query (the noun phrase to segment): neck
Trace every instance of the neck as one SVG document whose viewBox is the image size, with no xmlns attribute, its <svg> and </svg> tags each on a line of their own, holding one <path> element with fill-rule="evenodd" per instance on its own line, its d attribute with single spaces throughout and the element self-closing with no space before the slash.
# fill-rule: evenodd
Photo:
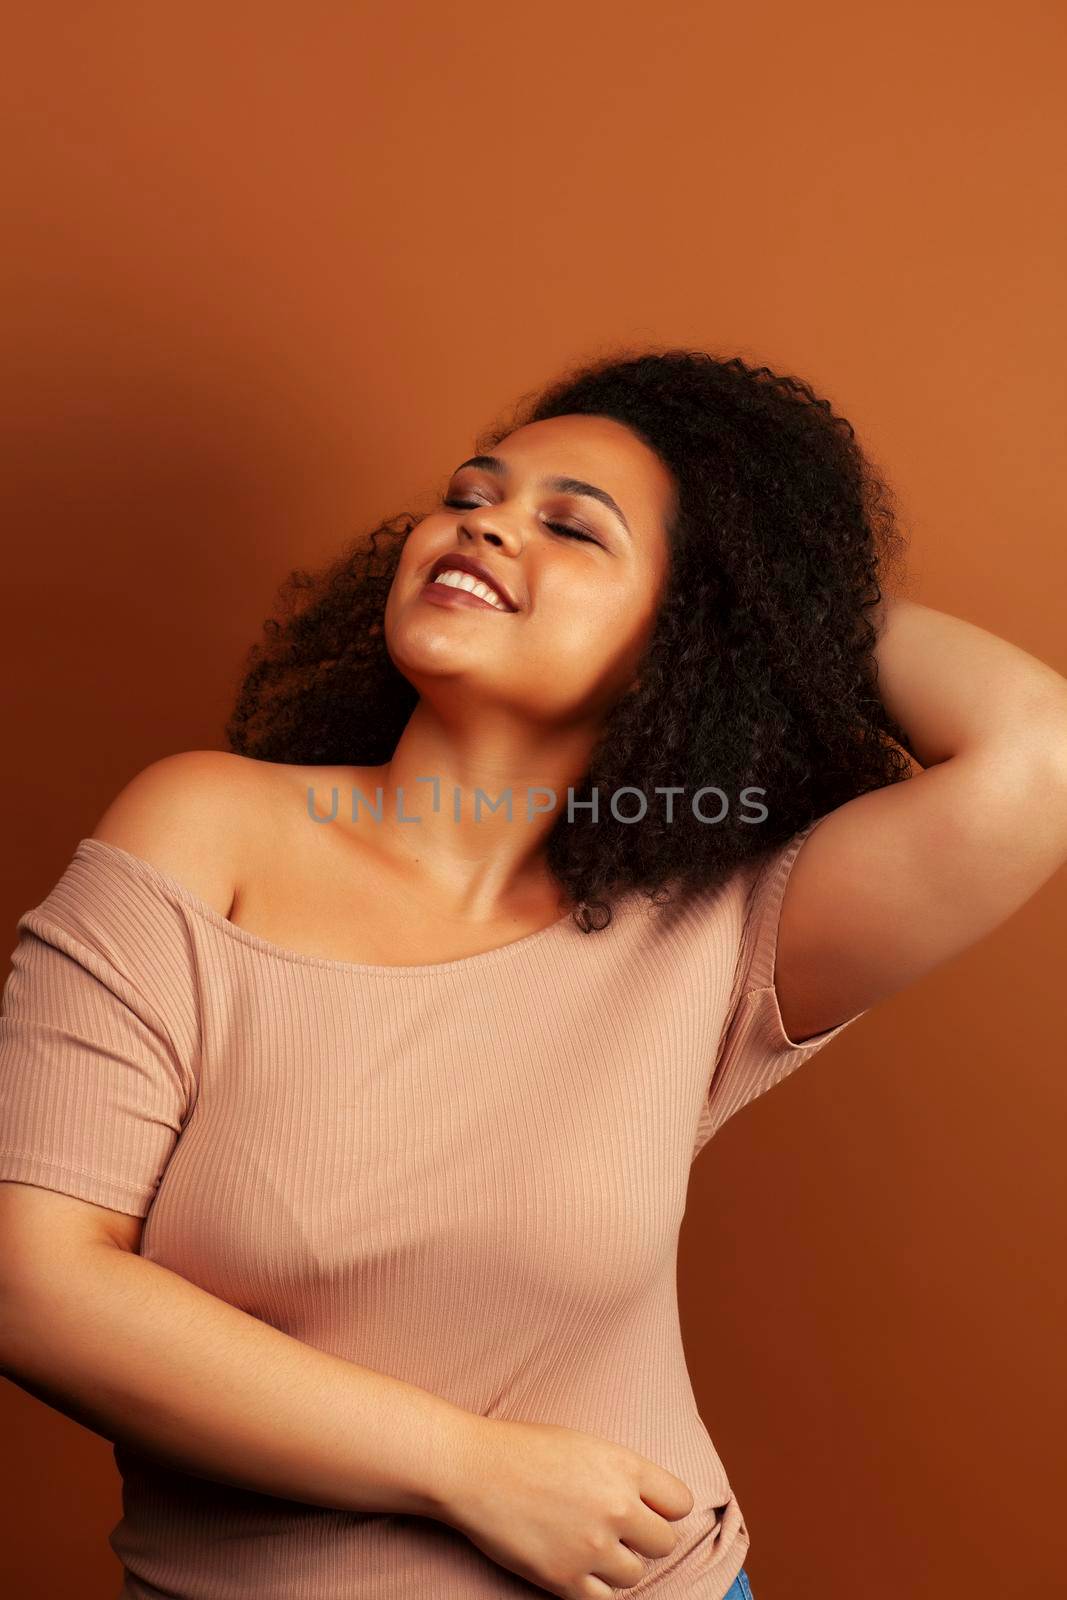
<svg viewBox="0 0 1067 1600">
<path fill-rule="evenodd" d="M 490 921 L 515 906 L 550 895 L 556 890 L 545 863 L 546 841 L 559 816 L 567 814 L 568 786 L 577 786 L 585 775 L 599 729 L 585 725 L 544 730 L 483 708 L 461 722 L 443 718 L 439 709 L 420 699 L 390 760 L 379 767 L 361 768 L 353 779 L 357 818 L 349 824 L 349 795 L 342 801 L 346 824 L 404 875 L 429 884 L 430 892 L 472 919 Z"/>
</svg>

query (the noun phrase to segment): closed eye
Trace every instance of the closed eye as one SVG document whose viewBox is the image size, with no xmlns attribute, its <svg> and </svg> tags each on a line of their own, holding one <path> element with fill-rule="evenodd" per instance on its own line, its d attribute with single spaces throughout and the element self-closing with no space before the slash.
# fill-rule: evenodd
<svg viewBox="0 0 1067 1600">
<path fill-rule="evenodd" d="M 600 545 L 600 541 L 596 539 L 579 529 L 563 523 L 547 520 L 545 525 L 554 531 L 571 538 Z M 443 504 L 451 508 L 460 509 L 474 508 L 483 503 L 474 501 L 452 498 L 443 500 Z"/>
</svg>

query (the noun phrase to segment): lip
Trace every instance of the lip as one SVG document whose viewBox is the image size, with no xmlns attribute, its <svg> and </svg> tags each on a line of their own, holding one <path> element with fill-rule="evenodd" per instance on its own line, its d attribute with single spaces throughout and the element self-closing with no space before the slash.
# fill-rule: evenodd
<svg viewBox="0 0 1067 1600">
<path fill-rule="evenodd" d="M 475 557 L 456 551 L 440 555 L 430 568 L 426 581 L 426 587 L 431 586 L 439 573 L 448 569 L 459 570 L 470 574 L 488 585 L 498 596 L 510 612 L 519 610 L 517 603 L 505 584 L 487 565 Z M 478 599 L 469 594 L 468 599 Z M 467 593 L 458 589 L 455 593 Z"/>
</svg>

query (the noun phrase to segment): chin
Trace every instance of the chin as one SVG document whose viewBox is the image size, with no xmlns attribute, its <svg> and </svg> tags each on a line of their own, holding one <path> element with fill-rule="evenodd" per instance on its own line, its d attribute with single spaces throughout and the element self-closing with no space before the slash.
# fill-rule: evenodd
<svg viewBox="0 0 1067 1600">
<path fill-rule="evenodd" d="M 386 633 L 386 647 L 393 664 L 417 689 L 421 688 L 421 680 L 430 681 L 463 673 L 470 667 L 469 652 L 466 660 L 453 639 L 443 636 L 443 631 L 418 627 L 402 627 Z"/>
</svg>

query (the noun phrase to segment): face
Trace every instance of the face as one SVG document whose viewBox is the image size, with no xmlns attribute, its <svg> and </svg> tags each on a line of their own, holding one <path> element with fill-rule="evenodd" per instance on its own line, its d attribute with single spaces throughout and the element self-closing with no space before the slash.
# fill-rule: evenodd
<svg viewBox="0 0 1067 1600">
<path fill-rule="evenodd" d="M 408 534 L 387 602 L 384 623 L 389 656 L 421 696 L 462 695 L 487 709 L 505 709 L 539 723 L 594 722 L 635 684 L 636 667 L 653 628 L 668 569 L 667 529 L 675 507 L 673 478 L 658 456 L 623 425 L 601 416 L 571 415 L 532 423 L 511 433 L 495 450 L 496 468 L 479 458 L 456 469 L 444 489 L 441 504 Z M 502 609 L 448 585 L 427 584 L 437 559 L 459 555 L 479 561 L 508 596 L 513 609 Z"/>
</svg>

